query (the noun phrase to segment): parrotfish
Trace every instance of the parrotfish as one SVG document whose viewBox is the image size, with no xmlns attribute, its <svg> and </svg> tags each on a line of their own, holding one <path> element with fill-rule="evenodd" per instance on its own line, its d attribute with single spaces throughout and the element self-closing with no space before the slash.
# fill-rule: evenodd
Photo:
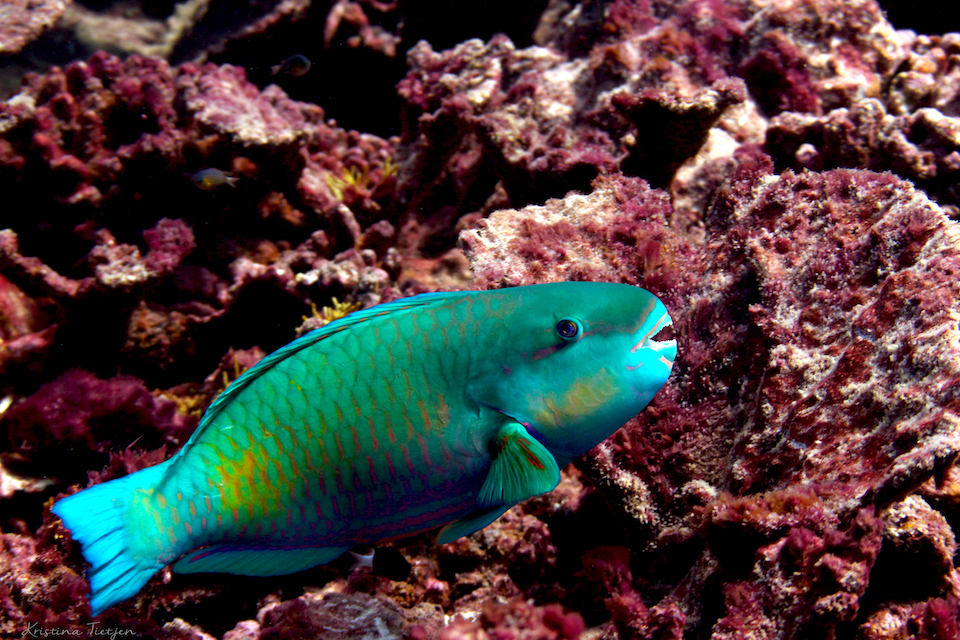
<svg viewBox="0 0 960 640">
<path fill-rule="evenodd" d="M 484 528 L 522 500 L 552 491 L 560 480 L 560 469 L 606 438 L 641 411 L 667 381 L 677 352 L 670 316 L 659 298 L 640 288 L 620 284 L 567 282 L 495 290 L 422 294 L 361 310 L 302 336 L 268 356 L 233 382 L 211 405 L 184 447 L 167 461 L 59 500 L 53 507 L 89 561 L 90 604 L 94 615 L 136 594 L 157 571 L 169 564 L 180 573 L 221 572 L 251 576 L 284 575 L 329 562 L 358 545 L 371 545 L 441 527 L 436 541 L 444 544 Z"/>
</svg>

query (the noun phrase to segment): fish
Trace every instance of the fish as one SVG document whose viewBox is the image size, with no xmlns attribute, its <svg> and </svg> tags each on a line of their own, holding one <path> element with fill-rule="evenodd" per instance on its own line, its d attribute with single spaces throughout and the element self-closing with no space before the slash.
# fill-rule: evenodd
<svg viewBox="0 0 960 640">
<path fill-rule="evenodd" d="M 301 54 L 296 54 L 281 61 L 279 64 L 271 66 L 271 75 L 278 75 L 283 74 L 295 77 L 299 77 L 308 73 L 312 65 L 310 59 Z"/>
<path fill-rule="evenodd" d="M 246 371 L 215 399 L 182 449 L 165 462 L 60 498 L 52 507 L 88 561 L 89 601 L 93 616 L 137 593 L 157 571 L 170 564 L 176 573 L 218 572 L 250 576 L 285 575 L 330 562 L 357 545 L 372 545 L 440 528 L 436 542 L 445 544 L 484 528 L 520 501 L 552 491 L 560 481 L 560 469 L 618 430 L 645 407 L 668 379 L 678 350 L 671 319 L 661 300 L 647 290 L 620 283 L 564 282 L 492 290 L 425 293 L 357 311 L 293 340 Z"/>
<path fill-rule="evenodd" d="M 235 188 L 238 177 L 216 168 L 206 168 L 188 176 L 200 190 L 213 191 L 227 185 Z"/>
</svg>

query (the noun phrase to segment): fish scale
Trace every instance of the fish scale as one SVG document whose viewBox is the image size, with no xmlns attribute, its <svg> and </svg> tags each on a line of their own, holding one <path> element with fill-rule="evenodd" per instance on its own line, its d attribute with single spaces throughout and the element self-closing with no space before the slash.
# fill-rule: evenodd
<svg viewBox="0 0 960 640">
<path fill-rule="evenodd" d="M 301 522 L 299 512 L 290 506 L 307 499 L 304 490 L 292 496 L 264 490 L 275 485 L 287 485 L 322 456 L 317 445 L 336 453 L 340 464 L 325 467 L 323 489 L 309 499 L 321 503 L 307 513 L 330 513 L 329 488 L 336 487 L 341 494 L 336 507 L 337 519 L 344 525 L 312 532 L 306 543 L 321 545 L 345 541 L 329 539 L 349 526 L 355 542 L 364 540 L 364 527 L 382 525 L 384 518 L 373 506 L 382 504 L 395 514 L 401 506 L 417 508 L 418 496 L 443 494 L 451 489 L 444 477 L 420 472 L 430 461 L 449 458 L 436 437 L 428 441 L 416 438 L 417 431 L 407 408 L 422 402 L 428 408 L 429 423 L 443 427 L 436 399 L 417 391 L 429 389 L 426 367 L 415 361 L 389 387 L 395 392 L 399 387 L 405 402 L 390 404 L 387 392 L 362 383 L 358 371 L 370 355 L 380 364 L 393 364 L 412 355 L 402 343 L 381 341 L 377 331 L 371 340 L 361 340 L 355 334 L 337 334 L 331 341 L 343 336 L 335 345 L 316 344 L 327 348 L 324 367 L 305 368 L 305 360 L 285 360 L 259 378 L 263 384 L 243 390 L 195 443 L 208 443 L 211 449 L 230 451 L 233 462 L 243 462 L 236 440 L 239 432 L 244 433 L 244 442 L 261 442 L 261 459 L 285 461 L 279 465 L 266 463 L 264 483 L 254 483 L 245 500 L 259 507 L 253 518 L 238 518 L 218 536 L 231 542 L 263 540 L 248 526 L 255 517 L 265 517 L 270 501 L 274 509 L 293 514 L 296 524 L 309 529 L 311 521 Z M 463 333 L 449 324 L 446 331 L 436 331 L 431 318 L 408 316 L 383 316 L 379 321 L 392 326 L 398 335 L 420 330 L 430 337 L 419 354 L 426 360 L 436 353 L 440 372 L 449 384 L 462 386 L 463 381 L 451 380 L 455 372 L 455 352 L 448 349 L 450 333 Z M 393 468 L 372 440 L 369 425 L 364 429 L 361 422 L 374 422 L 374 431 L 387 431 L 388 422 L 395 434 L 401 424 L 398 443 L 404 463 Z M 290 446 L 300 473 L 294 473 L 291 462 L 277 447 L 278 437 L 266 426 L 273 422 L 289 427 L 304 446 Z M 347 414 L 336 430 L 323 427 L 336 423 L 324 414 L 324 407 L 348 406 Z M 388 497 L 374 478 L 397 479 L 406 491 L 392 491 Z M 186 495 L 199 493 L 202 487 L 177 485 L 164 490 L 170 503 L 175 490 Z M 375 477 L 363 472 L 356 460 L 371 460 Z M 294 405 L 307 407 L 301 421 L 292 415 Z M 284 391 L 271 396 L 260 391 L 265 388 Z M 337 387 L 348 399 L 326 392 Z M 188 453 L 180 463 L 186 466 L 194 465 Z M 326 379 L 334 375 L 341 385 L 328 384 Z M 220 482 L 230 484 L 232 474 L 228 472 Z M 214 502 L 214 510 L 222 509 L 223 499 Z M 233 425 L 230 430 L 216 429 L 220 424 Z M 381 405 L 394 411 L 377 411 Z M 199 538 L 201 545 L 214 540 Z M 322 434 L 318 440 L 310 434 Z"/>
<path fill-rule="evenodd" d="M 354 545 L 388 540 L 444 526 L 437 539 L 443 543 L 483 528 L 520 500 L 550 491 L 559 481 L 561 467 L 602 440 L 643 408 L 666 380 L 676 354 L 676 341 L 663 334 L 671 320 L 660 302 L 651 293 L 631 286 L 595 283 L 561 283 L 485 292 L 457 292 L 420 295 L 357 312 L 306 335 L 270 355 L 237 379 L 209 408 L 196 432 L 175 456 L 161 464 L 69 496 L 53 505 L 90 562 L 91 606 L 95 614 L 136 593 L 155 572 L 170 562 L 177 572 L 220 571 L 252 576 L 289 573 L 332 560 Z"/>
</svg>

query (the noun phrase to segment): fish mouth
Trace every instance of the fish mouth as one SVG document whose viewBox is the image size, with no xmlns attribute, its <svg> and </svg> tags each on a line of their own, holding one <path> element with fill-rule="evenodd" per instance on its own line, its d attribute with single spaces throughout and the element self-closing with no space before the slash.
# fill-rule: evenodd
<svg viewBox="0 0 960 640">
<path fill-rule="evenodd" d="M 677 344 L 674 332 L 672 319 L 666 311 L 664 312 L 651 329 L 645 333 L 631 349 L 629 353 L 635 353 L 641 349 L 651 349 L 659 355 L 659 361 L 671 369 L 676 356 Z M 625 366 L 628 371 L 639 369 L 643 363 Z"/>
</svg>

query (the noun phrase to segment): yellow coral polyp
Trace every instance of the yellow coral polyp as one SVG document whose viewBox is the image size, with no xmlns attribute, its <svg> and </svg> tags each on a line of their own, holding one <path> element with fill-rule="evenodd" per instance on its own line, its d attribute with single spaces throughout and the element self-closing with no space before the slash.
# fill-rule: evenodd
<svg viewBox="0 0 960 640">
<path fill-rule="evenodd" d="M 324 306 L 319 312 L 315 304 L 311 303 L 312 317 L 320 321 L 319 327 L 339 319 L 361 308 L 361 304 L 357 302 L 340 302 L 336 297 L 332 297 L 333 307 Z M 309 319 L 304 315 L 301 319 L 305 322 Z"/>
<path fill-rule="evenodd" d="M 153 393 L 156 397 L 165 399 L 174 402 L 179 413 L 186 416 L 200 419 L 209 404 L 247 369 L 240 364 L 238 357 L 233 356 L 233 372 L 223 371 L 221 377 L 221 383 L 211 398 L 202 393 L 183 395 L 172 394 L 167 391 L 157 389 Z"/>
<path fill-rule="evenodd" d="M 370 168 L 345 167 L 342 172 L 342 176 L 337 176 L 330 172 L 325 173 L 324 178 L 327 186 L 333 196 L 338 200 L 343 201 L 346 190 L 350 187 L 357 191 L 366 190 L 371 190 L 372 180 Z M 379 184 L 397 173 L 399 168 L 392 157 L 388 157 L 380 168 Z"/>
<path fill-rule="evenodd" d="M 197 394 L 182 396 L 171 394 L 159 390 L 154 392 L 157 397 L 163 398 L 172 401 L 176 406 L 178 413 L 189 417 L 193 417 L 199 419 L 202 415 L 206 407 L 205 402 L 205 397 L 201 394 Z"/>
<path fill-rule="evenodd" d="M 217 395 L 227 388 L 231 382 L 237 379 L 246 369 L 239 364 L 236 354 L 233 355 L 233 377 L 230 376 L 227 371 L 222 371 L 222 382 L 223 388 Z"/>
</svg>

